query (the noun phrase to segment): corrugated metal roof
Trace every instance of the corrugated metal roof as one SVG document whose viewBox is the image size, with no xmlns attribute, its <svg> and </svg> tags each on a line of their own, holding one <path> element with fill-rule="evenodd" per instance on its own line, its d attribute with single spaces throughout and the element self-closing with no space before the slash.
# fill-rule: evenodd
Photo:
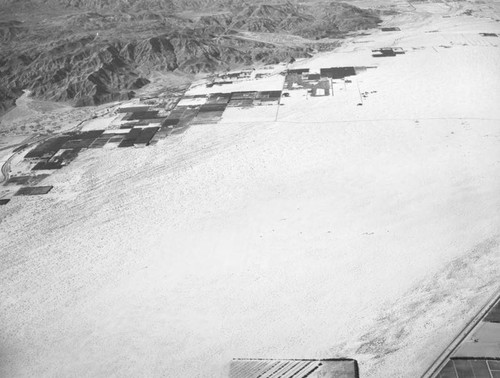
<svg viewBox="0 0 500 378">
<path fill-rule="evenodd" d="M 273 360 L 251 359 L 236 359 L 231 362 L 230 369 L 229 378 L 304 378 L 308 377 L 311 378 L 316 377 L 316 373 L 321 373 L 321 377 L 328 378 L 358 378 L 358 372 L 357 362 L 354 360 L 341 359 L 343 360 Z"/>
</svg>

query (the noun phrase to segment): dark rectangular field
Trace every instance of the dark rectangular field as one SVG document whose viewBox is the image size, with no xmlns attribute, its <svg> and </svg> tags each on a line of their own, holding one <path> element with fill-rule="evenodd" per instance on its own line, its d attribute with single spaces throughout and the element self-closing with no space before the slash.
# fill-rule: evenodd
<svg viewBox="0 0 500 378">
<path fill-rule="evenodd" d="M 139 136 L 140 135 L 142 130 L 138 128 L 132 128 L 129 133 L 124 135 L 122 142 L 117 146 L 121 148 L 133 146 L 135 141 Z"/>
<path fill-rule="evenodd" d="M 39 162 L 31 169 L 34 170 L 52 170 L 61 169 L 63 165 L 62 166 L 61 162 Z"/>
<path fill-rule="evenodd" d="M 260 100 L 269 99 L 277 99 L 281 98 L 282 91 L 278 90 L 274 91 L 263 91 L 257 92 L 256 97 L 256 99 L 262 99 Z"/>
<path fill-rule="evenodd" d="M 301 69 L 291 69 L 287 71 L 287 73 L 292 74 L 299 74 L 299 75 L 304 73 L 308 73 L 309 72 L 309 68 L 303 68 Z"/>
<path fill-rule="evenodd" d="M 152 127 L 148 128 L 144 128 L 134 142 L 134 145 L 148 145 L 150 141 L 159 129 L 159 127 Z"/>
<path fill-rule="evenodd" d="M 205 112 L 220 111 L 224 111 L 227 105 L 225 104 L 205 104 L 200 107 L 199 112 Z"/>
<path fill-rule="evenodd" d="M 30 176 L 18 176 L 9 178 L 9 179 L 6 184 L 9 185 L 9 184 L 16 185 L 35 185 L 39 183 L 44 179 L 50 175 L 47 174 L 40 174 L 42 175 Z"/>
<path fill-rule="evenodd" d="M 258 378 L 262 377 L 271 378 L 305 378 L 309 377 L 340 378 L 359 378 L 359 369 L 357 361 L 352 359 L 336 359 L 314 360 L 299 359 L 295 360 L 257 359 L 234 359 L 231 363 L 229 369 L 229 378 Z"/>
<path fill-rule="evenodd" d="M 177 106 L 170 114 L 167 119 L 167 122 L 172 123 L 170 126 L 183 126 L 187 124 L 198 114 L 200 106 Z"/>
<path fill-rule="evenodd" d="M 143 112 L 148 111 L 150 107 L 145 105 L 141 105 L 141 106 L 128 107 L 120 108 L 115 111 L 118 113 L 130 113 Z"/>
<path fill-rule="evenodd" d="M 104 137 L 98 138 L 88 147 L 91 148 L 101 148 L 110 140 L 111 136 L 109 137 Z"/>
<path fill-rule="evenodd" d="M 158 118 L 157 115 L 158 115 L 158 111 L 145 111 L 143 112 L 137 112 L 128 114 L 122 119 L 125 120 L 138 120 L 153 119 Z"/>
<path fill-rule="evenodd" d="M 381 31 L 386 32 L 395 31 L 399 31 L 402 30 L 398 27 L 383 27 L 382 26 Z"/>
<path fill-rule="evenodd" d="M 179 118 L 167 118 L 163 123 L 162 125 L 165 126 L 174 126 L 178 124 L 180 120 Z"/>
<path fill-rule="evenodd" d="M 357 74 L 354 67 L 332 67 L 330 68 L 321 68 L 320 71 L 320 75 L 321 77 L 325 77 L 333 79 L 342 79 L 349 76 L 353 76 Z"/>
<path fill-rule="evenodd" d="M 228 103 L 228 107 L 249 107 L 253 106 L 253 101 L 255 100 L 251 98 L 249 99 L 230 99 L 232 100 Z"/>
<path fill-rule="evenodd" d="M 221 118 L 223 114 L 223 111 L 214 111 L 212 112 L 200 112 L 192 121 L 193 124 L 210 124 L 217 123 Z"/>
<path fill-rule="evenodd" d="M 52 157 L 70 138 L 70 136 L 63 136 L 51 138 L 43 142 L 34 149 L 28 153 L 25 157 L 27 159 L 47 159 Z"/>
<path fill-rule="evenodd" d="M 151 138 L 150 145 L 151 145 L 159 141 L 160 140 L 165 139 L 171 132 L 173 130 L 165 126 L 162 126 L 157 132 L 152 139 Z"/>
<path fill-rule="evenodd" d="M 5 205 L 10 202 L 10 199 L 0 199 L 0 205 Z"/>
<path fill-rule="evenodd" d="M 89 131 L 81 132 L 71 136 L 70 139 L 70 140 L 75 139 L 95 139 L 99 137 L 103 134 L 104 130 L 91 130 Z"/>
<path fill-rule="evenodd" d="M 121 143 L 119 142 L 123 141 L 124 137 L 122 136 L 114 136 L 109 139 L 108 143 Z"/>
<path fill-rule="evenodd" d="M 496 303 L 496 304 L 489 312 L 485 318 L 484 321 L 488 322 L 499 323 L 500 323 L 500 301 Z"/>
<path fill-rule="evenodd" d="M 380 48 L 382 49 L 372 50 L 372 57 L 393 57 L 397 55 L 397 52 L 393 50 L 395 49 L 389 48 Z"/>
<path fill-rule="evenodd" d="M 494 33 L 480 33 L 481 36 L 488 37 L 498 37 L 498 34 Z"/>
<path fill-rule="evenodd" d="M 53 187 L 54 186 L 41 186 L 37 187 L 23 187 L 18 190 L 15 195 L 17 196 L 26 195 L 43 195 L 48 193 Z"/>
<path fill-rule="evenodd" d="M 254 99 L 257 94 L 257 92 L 255 91 L 244 91 L 242 92 L 232 92 L 231 96 L 231 100 Z"/>
<path fill-rule="evenodd" d="M 74 140 L 69 140 L 62 145 L 60 149 L 76 149 L 87 148 L 93 143 L 95 139 L 72 139 Z"/>
</svg>

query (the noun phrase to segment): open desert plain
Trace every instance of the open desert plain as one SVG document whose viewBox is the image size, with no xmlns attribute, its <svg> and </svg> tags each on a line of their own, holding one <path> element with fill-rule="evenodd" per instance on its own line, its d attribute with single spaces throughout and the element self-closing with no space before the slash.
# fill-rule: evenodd
<svg viewBox="0 0 500 378">
<path fill-rule="evenodd" d="M 360 378 L 422 377 L 469 322 L 500 289 L 500 1 L 347 1 L 358 8 L 377 10 L 381 21 L 374 27 L 348 33 L 335 42 L 335 48 L 298 54 L 296 59 L 244 66 L 249 76 L 222 85 L 196 71 L 177 79 L 184 88 L 178 106 L 188 107 L 226 93 L 280 93 L 280 98 L 267 105 L 227 106 L 216 122 L 200 119 L 145 148 L 83 148 L 71 164 L 50 173 L 39 185 L 54 186 L 45 196 L 13 196 L 7 184 L 0 188 L 9 202 L 0 207 L 0 377 L 227 377 L 232 358 L 314 359 L 351 358 L 358 360 Z M 116 95 L 84 108 L 72 108 L 66 103 L 46 114 L 68 120 L 50 135 L 82 127 L 84 131 L 113 126 L 116 107 L 140 104 Z M 0 164 L 8 163 L 11 176 L 25 167 L 22 156 L 46 136 L 6 133 L 0 148 Z M 21 125 L 23 117 L 31 116 L 30 101 L 22 96 L 18 107 L 6 113 L 3 125 Z M 301 44 L 308 36 L 269 35 L 275 44 Z M 238 37 L 262 40 L 263 34 L 247 29 Z M 143 89 L 153 88 L 156 97 L 162 86 L 151 79 Z M 14 149 L 24 143 L 26 150 Z"/>
</svg>

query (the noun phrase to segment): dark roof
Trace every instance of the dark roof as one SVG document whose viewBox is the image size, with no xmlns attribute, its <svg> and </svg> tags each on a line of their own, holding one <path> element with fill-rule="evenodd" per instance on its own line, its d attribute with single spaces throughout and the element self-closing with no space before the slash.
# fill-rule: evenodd
<svg viewBox="0 0 500 378">
<path fill-rule="evenodd" d="M 23 187 L 18 190 L 15 195 L 17 196 L 26 195 L 41 195 L 46 194 L 54 187 L 52 186 L 41 186 L 37 187 Z"/>
<path fill-rule="evenodd" d="M 307 73 L 309 72 L 309 68 L 301 68 L 297 69 L 289 69 L 287 72 L 290 74 L 298 74 Z"/>
<path fill-rule="evenodd" d="M 356 75 L 356 71 L 355 71 L 354 67 L 333 67 L 329 68 L 324 68 L 320 69 L 320 73 L 321 77 L 326 77 L 334 79 L 341 79 L 348 76 L 352 76 Z"/>
</svg>

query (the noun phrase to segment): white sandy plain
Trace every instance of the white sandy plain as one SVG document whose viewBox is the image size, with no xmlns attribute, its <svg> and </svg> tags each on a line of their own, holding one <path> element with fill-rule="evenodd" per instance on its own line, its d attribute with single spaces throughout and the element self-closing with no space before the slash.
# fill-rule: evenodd
<svg viewBox="0 0 500 378">
<path fill-rule="evenodd" d="M 500 272 L 500 139 L 499 47 L 491 46 L 463 46 L 440 49 L 435 45 L 376 62 L 378 68 L 365 71 L 353 81 L 371 93 L 362 107 L 344 97 L 299 99 L 294 93 L 280 108 L 278 118 L 257 122 L 239 112 L 231 124 L 227 116 L 221 124 L 197 125 L 148 149 L 87 150 L 72 164 L 43 181 L 56 187 L 45 197 L 16 198 L 0 210 L 0 377 L 48 376 L 53 377 L 226 377 L 229 361 L 235 357 L 304 358 L 349 357 L 359 359 L 361 377 L 419 377 L 498 287 Z M 373 42 L 347 44 L 339 54 L 324 54 L 302 64 L 334 66 L 341 58 L 372 66 L 370 48 L 378 43 L 388 44 L 389 35 L 362 37 Z M 445 29 L 451 20 L 419 15 L 406 47 L 425 44 L 428 28 Z M 468 33 L 492 26 L 489 19 L 458 16 L 452 21 L 475 26 Z"/>
</svg>

